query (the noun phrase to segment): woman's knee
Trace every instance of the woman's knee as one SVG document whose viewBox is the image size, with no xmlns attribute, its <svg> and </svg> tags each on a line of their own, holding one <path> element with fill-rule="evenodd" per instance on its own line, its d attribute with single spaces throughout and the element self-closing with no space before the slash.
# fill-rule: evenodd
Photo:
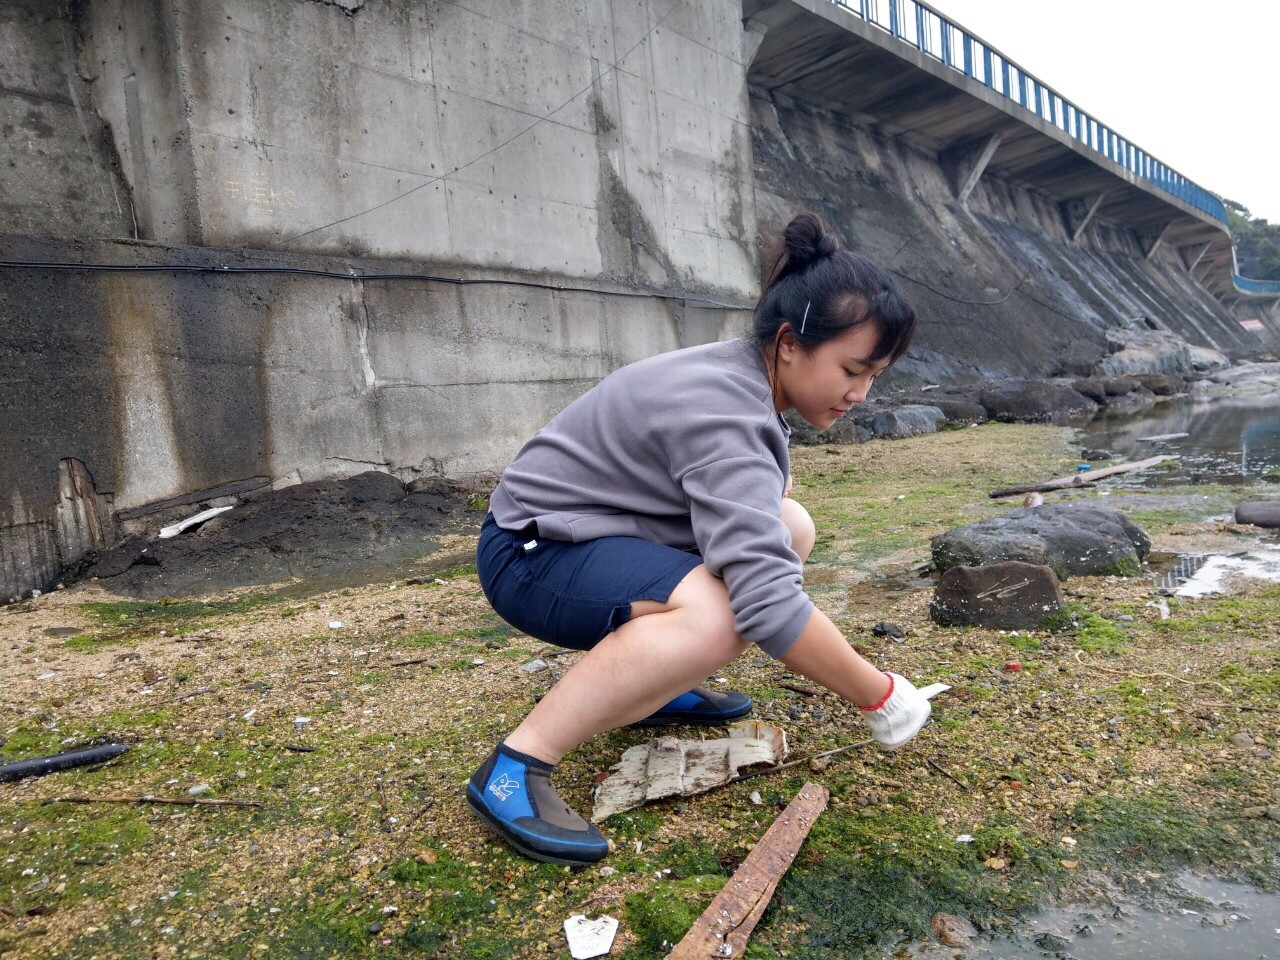
<svg viewBox="0 0 1280 960">
<path fill-rule="evenodd" d="M 702 564 L 691 570 L 674 589 L 666 602 L 650 601 L 635 601 L 632 605 L 632 618 L 655 613 L 675 613 L 681 615 L 706 643 L 718 641 L 727 648 L 739 652 L 749 644 L 737 635 L 727 588 L 723 580 L 713 574 Z"/>
<path fill-rule="evenodd" d="M 795 500 L 786 497 L 782 502 L 780 516 L 790 533 L 792 540 L 792 548 L 804 563 L 807 560 L 816 542 L 816 527 L 807 510 Z"/>
</svg>

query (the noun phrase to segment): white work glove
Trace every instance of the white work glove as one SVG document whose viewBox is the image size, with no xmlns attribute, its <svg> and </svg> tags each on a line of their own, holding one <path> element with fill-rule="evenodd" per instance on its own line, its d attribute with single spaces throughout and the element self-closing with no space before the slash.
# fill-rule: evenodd
<svg viewBox="0 0 1280 960">
<path fill-rule="evenodd" d="M 901 747 L 914 737 L 929 719 L 931 708 L 930 701 L 922 695 L 912 683 L 896 673 L 885 671 L 891 682 L 890 692 L 876 707 L 860 707 L 869 726 L 874 740 L 884 749 L 891 750 Z"/>
</svg>

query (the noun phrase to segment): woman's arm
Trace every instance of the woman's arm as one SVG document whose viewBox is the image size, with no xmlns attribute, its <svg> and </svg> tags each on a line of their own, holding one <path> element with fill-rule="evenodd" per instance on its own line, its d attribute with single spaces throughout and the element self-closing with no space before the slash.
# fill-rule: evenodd
<svg viewBox="0 0 1280 960">
<path fill-rule="evenodd" d="M 816 608 L 798 638 L 781 659 L 788 668 L 816 682 L 861 707 L 871 707 L 883 700 L 889 689 L 890 681 L 885 673 L 874 667 L 855 650 L 828 617 Z"/>
<path fill-rule="evenodd" d="M 825 614 L 815 609 L 796 641 L 780 660 L 790 668 L 817 682 L 859 706 L 876 742 L 886 749 L 897 749 L 914 737 L 929 719 L 931 708 L 928 700 L 907 680 L 899 675 L 880 672 L 857 653 Z"/>
</svg>

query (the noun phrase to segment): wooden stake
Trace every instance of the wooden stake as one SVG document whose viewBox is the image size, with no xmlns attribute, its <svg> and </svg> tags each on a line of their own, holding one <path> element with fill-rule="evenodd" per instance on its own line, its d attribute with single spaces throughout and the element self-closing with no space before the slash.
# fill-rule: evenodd
<svg viewBox="0 0 1280 960">
<path fill-rule="evenodd" d="M 738 957 L 744 952 L 747 940 L 766 908 L 782 876 L 790 866 L 813 824 L 825 809 L 829 795 L 825 787 L 810 782 L 805 785 L 764 835 L 739 868 L 668 956 L 666 960 L 701 960 Z"/>
</svg>

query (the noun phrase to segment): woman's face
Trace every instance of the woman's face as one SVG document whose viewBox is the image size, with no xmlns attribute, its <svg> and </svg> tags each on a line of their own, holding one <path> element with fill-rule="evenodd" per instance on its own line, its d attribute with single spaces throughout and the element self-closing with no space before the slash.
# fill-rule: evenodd
<svg viewBox="0 0 1280 960">
<path fill-rule="evenodd" d="M 877 322 L 869 321 L 858 325 L 806 352 L 788 332 L 783 334 L 777 353 L 775 406 L 779 413 L 792 407 L 806 421 L 819 429 L 827 429 L 844 415 L 852 405 L 865 399 L 876 377 L 890 365 L 888 360 L 869 361 L 879 343 L 880 331 Z"/>
</svg>

